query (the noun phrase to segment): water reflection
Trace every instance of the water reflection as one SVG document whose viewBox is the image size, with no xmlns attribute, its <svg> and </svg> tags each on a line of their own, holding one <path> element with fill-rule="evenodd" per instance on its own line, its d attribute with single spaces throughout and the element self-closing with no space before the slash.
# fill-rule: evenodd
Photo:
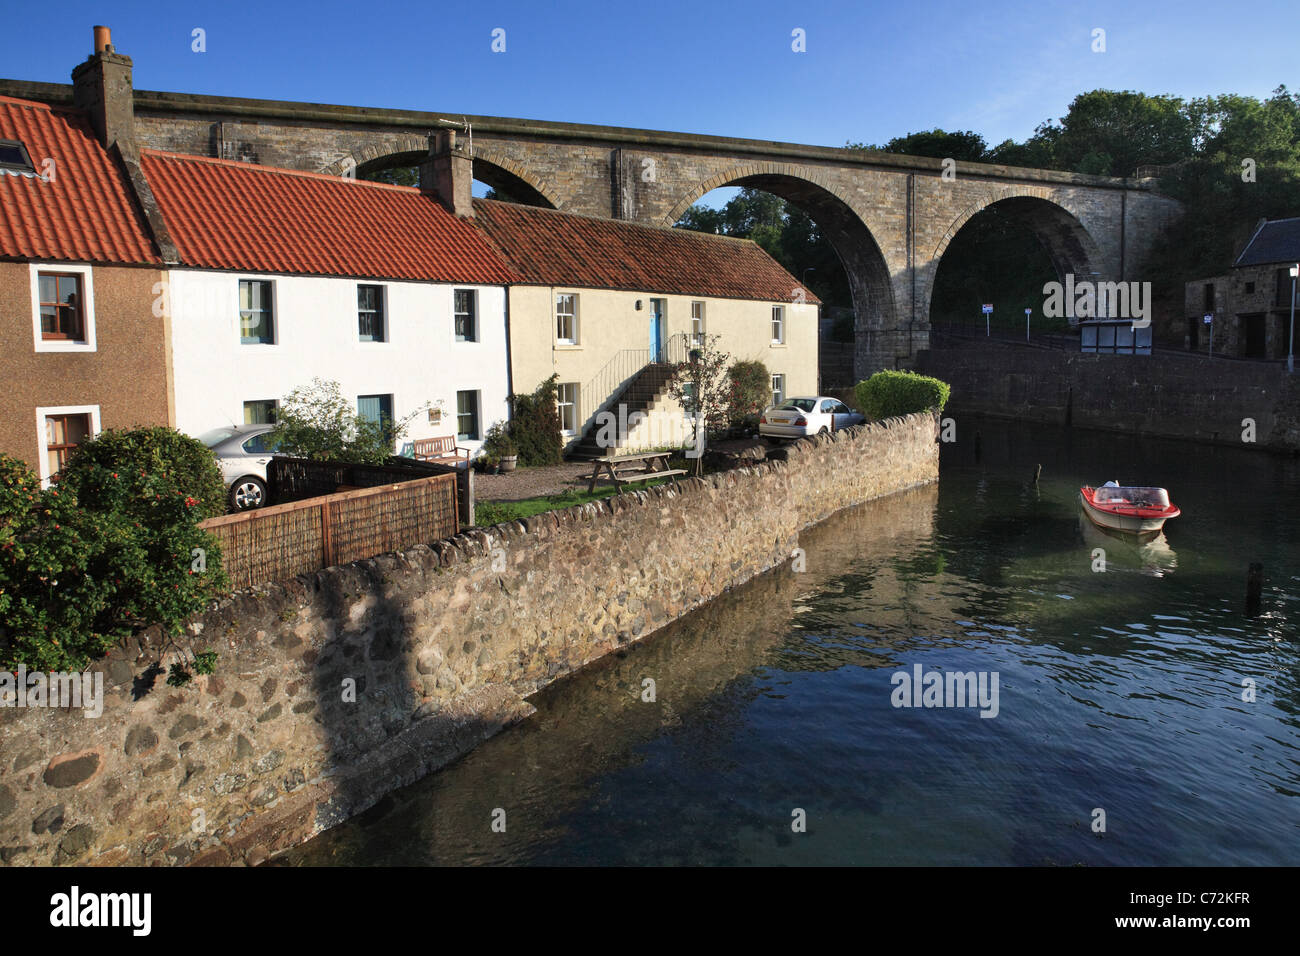
<svg viewBox="0 0 1300 956">
<path fill-rule="evenodd" d="M 1295 628 L 1299 579 L 1290 542 L 1300 536 L 1300 508 L 1292 494 L 1300 466 L 1262 456 L 1075 433 L 1068 441 L 1048 429 L 983 423 L 979 460 L 961 442 L 945 448 L 941 483 L 843 513 L 802 535 L 807 573 L 784 568 L 735 590 L 657 635 L 548 688 L 533 699 L 539 713 L 445 770 L 393 796 L 373 812 L 286 855 L 288 864 L 571 863 L 880 863 L 1112 865 L 1293 863 L 1300 858 L 1300 657 Z M 1080 519 L 1077 488 L 1090 473 L 1140 474 L 1145 466 L 1177 489 L 1184 516 L 1150 547 L 1129 546 Z M 892 673 L 919 665 L 925 670 L 999 673 L 1002 706 L 995 720 L 968 709 L 898 709 L 890 704 Z M 1245 571 L 1253 560 L 1266 566 L 1261 616 L 1244 614 Z M 1216 493 L 1228 474 L 1259 512 L 1225 504 Z M 1106 809 L 1108 832 L 1091 832 L 1092 810 Z M 506 810 L 507 832 L 491 832 L 492 811 Z M 795 809 L 807 812 L 808 833 L 790 830 Z M 1092 570 L 1095 547 L 1106 549 L 1107 572 Z M 655 702 L 642 698 L 653 679 Z"/>
<path fill-rule="evenodd" d="M 1119 571 L 1135 571 L 1157 577 L 1161 577 L 1175 570 L 1177 566 L 1177 556 L 1162 530 L 1146 541 L 1139 540 L 1136 536 L 1099 527 L 1080 508 L 1078 520 L 1080 534 L 1089 549 L 1102 549 L 1104 573 Z M 1090 551 L 1090 557 L 1096 562 L 1095 552 Z"/>
</svg>

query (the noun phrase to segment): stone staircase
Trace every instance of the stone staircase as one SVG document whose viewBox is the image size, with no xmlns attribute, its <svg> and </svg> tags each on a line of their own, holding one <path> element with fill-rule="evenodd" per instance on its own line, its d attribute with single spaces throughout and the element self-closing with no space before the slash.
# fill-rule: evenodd
<svg viewBox="0 0 1300 956">
<path fill-rule="evenodd" d="M 667 363 L 652 363 L 647 365 L 631 378 L 624 387 L 605 408 L 615 416 L 620 425 L 615 427 L 615 443 L 613 447 L 602 447 L 596 443 L 600 427 L 599 420 L 594 420 L 580 440 L 568 453 L 567 457 L 574 460 L 590 460 L 601 457 L 619 454 L 629 441 L 630 435 L 618 434 L 618 428 L 636 412 L 648 414 L 653 404 L 660 398 L 672 376 L 674 365 Z M 620 410 L 621 405 L 626 407 L 625 413 Z"/>
</svg>

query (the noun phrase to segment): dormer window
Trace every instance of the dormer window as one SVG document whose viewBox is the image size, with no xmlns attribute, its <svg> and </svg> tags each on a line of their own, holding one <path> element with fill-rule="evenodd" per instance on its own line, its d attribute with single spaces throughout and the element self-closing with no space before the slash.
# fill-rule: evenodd
<svg viewBox="0 0 1300 956">
<path fill-rule="evenodd" d="M 0 140 L 0 171 L 14 173 L 35 175 L 35 170 L 25 145 L 18 141 Z"/>
</svg>

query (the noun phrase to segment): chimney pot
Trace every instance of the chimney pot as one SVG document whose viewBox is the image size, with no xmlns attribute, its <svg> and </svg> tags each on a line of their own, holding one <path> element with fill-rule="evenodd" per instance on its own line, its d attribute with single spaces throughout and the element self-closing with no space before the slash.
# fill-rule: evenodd
<svg viewBox="0 0 1300 956">
<path fill-rule="evenodd" d="M 111 32 L 109 27 L 100 25 L 93 26 L 94 52 L 99 53 L 112 52 L 111 37 Z"/>
</svg>

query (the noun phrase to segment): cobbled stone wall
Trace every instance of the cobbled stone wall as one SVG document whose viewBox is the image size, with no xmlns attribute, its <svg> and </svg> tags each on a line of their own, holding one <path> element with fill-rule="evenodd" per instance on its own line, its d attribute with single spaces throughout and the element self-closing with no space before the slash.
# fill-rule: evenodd
<svg viewBox="0 0 1300 956">
<path fill-rule="evenodd" d="M 179 689 L 168 686 L 152 665 L 173 655 L 156 633 L 144 632 L 94 667 L 105 675 L 103 716 L 58 709 L 0 709 L 0 860 L 10 865 L 87 864 L 254 864 L 371 806 L 385 794 L 446 764 L 533 710 L 524 698 L 553 680 L 654 631 L 729 589 L 788 560 L 800 530 L 854 504 L 934 481 L 938 478 L 937 422 L 932 415 L 915 415 L 795 443 L 777 460 L 466 533 L 445 541 L 238 593 L 192 624 L 191 647 L 219 651 L 216 671 Z"/>
<path fill-rule="evenodd" d="M 1073 425 L 1127 433 L 1287 451 L 1300 450 L 1300 386 L 1281 364 L 1212 359 L 1192 353 L 1145 356 L 1112 356 L 995 345 L 933 349 L 919 354 L 918 369 L 947 381 L 953 388 L 945 415 L 984 414 L 1063 425 L 1068 418 Z M 1254 421 L 1254 443 L 1243 443 L 1244 419 Z"/>
</svg>

